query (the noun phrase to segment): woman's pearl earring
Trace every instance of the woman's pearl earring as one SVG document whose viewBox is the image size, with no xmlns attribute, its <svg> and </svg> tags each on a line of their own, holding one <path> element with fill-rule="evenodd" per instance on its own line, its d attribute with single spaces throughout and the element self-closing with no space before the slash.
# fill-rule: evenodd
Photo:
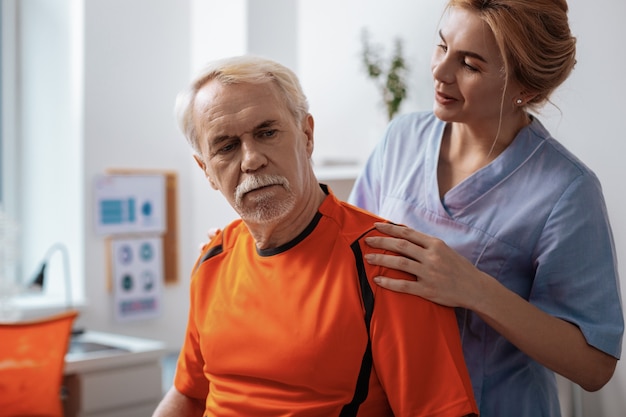
<svg viewBox="0 0 626 417">
<path fill-rule="evenodd" d="M 517 105 L 521 105 L 523 102 L 524 101 L 520 98 L 519 97 L 516 101 L 516 102 Z"/>
</svg>

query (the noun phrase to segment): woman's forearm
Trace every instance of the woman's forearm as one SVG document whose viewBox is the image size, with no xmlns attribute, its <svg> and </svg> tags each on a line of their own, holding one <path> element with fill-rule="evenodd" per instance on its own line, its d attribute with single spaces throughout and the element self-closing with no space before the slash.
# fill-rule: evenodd
<svg viewBox="0 0 626 417">
<path fill-rule="evenodd" d="M 483 276 L 474 281 L 480 283 L 478 294 L 470 308 L 478 314 L 482 319 L 523 352 L 546 367 L 578 384 L 585 390 L 596 391 L 606 384 L 614 373 L 617 359 L 589 345 L 580 329 L 573 324 L 544 312 L 505 287 L 487 274 L 476 271 Z"/>
</svg>

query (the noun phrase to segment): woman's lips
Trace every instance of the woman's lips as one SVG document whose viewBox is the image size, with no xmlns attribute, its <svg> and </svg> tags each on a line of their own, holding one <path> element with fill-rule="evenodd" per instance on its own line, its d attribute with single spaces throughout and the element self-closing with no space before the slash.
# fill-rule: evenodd
<svg viewBox="0 0 626 417">
<path fill-rule="evenodd" d="M 457 101 L 456 99 L 448 95 L 441 92 L 437 91 L 435 95 L 437 102 L 443 105 L 445 105 L 453 103 Z"/>
</svg>

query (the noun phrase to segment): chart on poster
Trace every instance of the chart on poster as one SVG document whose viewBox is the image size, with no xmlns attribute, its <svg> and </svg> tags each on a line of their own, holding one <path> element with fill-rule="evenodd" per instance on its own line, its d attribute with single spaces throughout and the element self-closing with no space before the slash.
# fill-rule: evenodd
<svg viewBox="0 0 626 417">
<path fill-rule="evenodd" d="M 164 175 L 98 175 L 95 181 L 95 230 L 98 235 L 110 235 L 134 233 L 163 233 L 166 228 L 165 179 Z"/>
<path fill-rule="evenodd" d="M 151 318 L 160 315 L 161 297 L 161 286 L 163 271 L 162 240 L 158 237 L 133 237 L 131 238 L 115 238 L 111 240 L 111 264 L 113 279 L 113 289 L 115 308 L 116 321 L 125 321 Z"/>
</svg>

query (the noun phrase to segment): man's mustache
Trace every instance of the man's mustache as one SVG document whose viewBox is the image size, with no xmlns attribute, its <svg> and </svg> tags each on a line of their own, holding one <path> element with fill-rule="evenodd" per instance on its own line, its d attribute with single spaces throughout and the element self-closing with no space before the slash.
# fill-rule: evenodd
<svg viewBox="0 0 626 417">
<path fill-rule="evenodd" d="M 263 187 L 274 185 L 280 185 L 289 190 L 289 184 L 288 179 L 280 175 L 258 175 L 245 178 L 243 182 L 236 187 L 235 194 L 235 201 L 241 201 L 244 195 L 249 192 Z"/>
</svg>

